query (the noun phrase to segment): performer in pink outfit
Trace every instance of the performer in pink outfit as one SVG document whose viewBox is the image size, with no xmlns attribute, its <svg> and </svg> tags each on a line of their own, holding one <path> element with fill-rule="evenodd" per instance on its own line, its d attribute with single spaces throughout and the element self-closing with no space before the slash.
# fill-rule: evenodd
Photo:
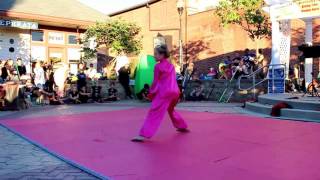
<svg viewBox="0 0 320 180">
<path fill-rule="evenodd" d="M 176 78 L 176 74 L 174 66 L 169 62 L 169 53 L 167 48 L 164 44 L 155 48 L 155 57 L 158 63 L 155 67 L 154 74 L 154 78 L 153 83 L 150 89 L 149 97 L 152 101 L 151 107 L 146 118 L 143 126 L 140 131 L 140 135 L 131 140 L 137 142 L 142 142 L 146 138 L 151 138 L 156 132 L 161 123 L 161 122 L 164 117 L 167 110 L 175 128 L 180 132 L 188 132 L 187 125 L 183 119 L 174 109 L 179 100 L 180 95 L 180 91 L 177 84 Z"/>
</svg>

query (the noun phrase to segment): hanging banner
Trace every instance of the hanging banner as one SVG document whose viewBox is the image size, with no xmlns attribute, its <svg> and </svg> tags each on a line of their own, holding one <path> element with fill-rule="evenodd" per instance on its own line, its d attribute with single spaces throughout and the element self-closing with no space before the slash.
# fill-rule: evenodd
<svg viewBox="0 0 320 180">
<path fill-rule="evenodd" d="M 320 16 L 320 0 L 292 0 L 292 2 L 281 4 L 276 5 L 272 6 L 273 10 L 273 15 L 277 20 L 296 19 L 307 18 L 311 18 Z"/>
</svg>

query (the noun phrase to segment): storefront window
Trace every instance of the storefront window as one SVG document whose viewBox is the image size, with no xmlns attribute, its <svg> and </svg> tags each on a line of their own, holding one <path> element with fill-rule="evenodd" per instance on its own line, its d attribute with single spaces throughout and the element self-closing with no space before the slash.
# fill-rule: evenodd
<svg viewBox="0 0 320 180">
<path fill-rule="evenodd" d="M 43 36 L 44 38 L 44 33 L 41 31 L 32 31 L 31 36 L 32 34 L 32 41 L 36 41 L 43 42 L 44 40 Z"/>
<path fill-rule="evenodd" d="M 77 44 L 77 36 L 75 35 L 69 35 L 68 38 L 68 44 Z"/>
</svg>

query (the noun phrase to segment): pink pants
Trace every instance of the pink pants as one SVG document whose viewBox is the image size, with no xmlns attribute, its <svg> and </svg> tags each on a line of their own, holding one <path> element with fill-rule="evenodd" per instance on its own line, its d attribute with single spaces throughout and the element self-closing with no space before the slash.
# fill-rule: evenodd
<svg viewBox="0 0 320 180">
<path fill-rule="evenodd" d="M 165 114 L 167 110 L 175 128 L 187 128 L 187 125 L 183 119 L 174 109 L 179 99 L 179 97 L 166 98 L 157 97 L 157 95 L 154 100 L 152 102 L 151 107 L 147 115 L 143 126 L 141 130 L 140 131 L 140 136 L 147 137 L 145 138 L 150 138 L 155 134 L 163 119 L 165 115 Z"/>
</svg>

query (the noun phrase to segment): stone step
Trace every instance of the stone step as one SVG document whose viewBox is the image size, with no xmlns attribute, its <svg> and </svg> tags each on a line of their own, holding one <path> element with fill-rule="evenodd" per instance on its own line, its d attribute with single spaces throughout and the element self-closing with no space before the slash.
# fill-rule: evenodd
<svg viewBox="0 0 320 180">
<path fill-rule="evenodd" d="M 294 109 L 312 110 L 319 111 L 320 109 L 320 99 L 319 97 L 319 101 L 309 101 L 300 99 L 300 97 L 301 95 L 294 96 L 299 98 L 299 99 L 288 99 L 287 96 L 281 95 L 274 95 L 272 96 L 264 95 L 258 97 L 258 101 L 260 104 L 273 105 L 274 105 L 280 102 L 284 102 L 290 105 Z"/>
<path fill-rule="evenodd" d="M 245 109 L 253 112 L 256 113 L 268 115 L 272 114 L 271 113 L 272 106 L 270 105 L 257 103 L 255 102 L 246 102 Z"/>
<path fill-rule="evenodd" d="M 309 110 L 297 109 L 282 109 L 281 112 L 281 116 L 286 117 L 297 119 L 305 120 L 309 121 L 320 122 L 320 111 Z"/>
<path fill-rule="evenodd" d="M 283 119 L 289 119 L 301 121 L 305 121 L 320 122 L 320 111 L 311 110 L 299 109 L 282 109 L 281 112 L 281 117 L 278 118 Z M 259 103 L 261 102 L 246 102 L 246 104 L 245 109 L 255 113 L 262 114 L 269 116 L 270 116 L 272 108 L 272 105 L 264 104 Z"/>
</svg>

